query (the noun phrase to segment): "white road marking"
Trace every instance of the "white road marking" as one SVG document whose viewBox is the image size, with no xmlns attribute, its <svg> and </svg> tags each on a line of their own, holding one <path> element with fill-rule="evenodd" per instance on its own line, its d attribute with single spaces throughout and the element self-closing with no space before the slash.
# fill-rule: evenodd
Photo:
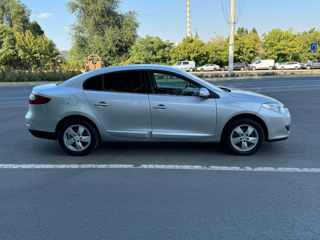
<svg viewBox="0 0 320 240">
<path fill-rule="evenodd" d="M 301 168 L 279 167 L 278 168 L 272 167 L 249 167 L 227 166 L 211 166 L 189 165 L 152 165 L 144 165 L 122 164 L 0 164 L 0 169 L 146 169 L 169 170 L 192 170 L 215 171 L 231 171 L 254 172 L 277 172 L 300 173 L 320 173 L 320 168 Z"/>
</svg>

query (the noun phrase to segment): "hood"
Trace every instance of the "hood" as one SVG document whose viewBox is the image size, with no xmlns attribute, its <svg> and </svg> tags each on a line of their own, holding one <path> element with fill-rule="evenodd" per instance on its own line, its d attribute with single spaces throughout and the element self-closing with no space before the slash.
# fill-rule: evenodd
<svg viewBox="0 0 320 240">
<path fill-rule="evenodd" d="M 261 94 L 249 91 L 244 90 L 236 89 L 225 87 L 220 87 L 226 90 L 231 96 L 236 97 L 248 99 L 252 100 L 256 102 L 266 103 L 275 102 L 279 102 L 279 101 L 271 97 Z"/>
</svg>

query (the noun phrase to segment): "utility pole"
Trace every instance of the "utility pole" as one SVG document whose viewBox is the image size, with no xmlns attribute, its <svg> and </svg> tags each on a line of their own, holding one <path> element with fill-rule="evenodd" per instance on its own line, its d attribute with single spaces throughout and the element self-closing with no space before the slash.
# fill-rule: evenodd
<svg viewBox="0 0 320 240">
<path fill-rule="evenodd" d="M 187 36 L 190 37 L 191 37 L 191 32 L 190 17 L 190 0 L 187 0 Z"/>
<path fill-rule="evenodd" d="M 230 7 L 230 34 L 229 51 L 229 62 L 228 71 L 228 75 L 230 78 L 233 74 L 234 56 L 234 44 L 235 26 L 235 0 L 231 0 Z"/>
</svg>

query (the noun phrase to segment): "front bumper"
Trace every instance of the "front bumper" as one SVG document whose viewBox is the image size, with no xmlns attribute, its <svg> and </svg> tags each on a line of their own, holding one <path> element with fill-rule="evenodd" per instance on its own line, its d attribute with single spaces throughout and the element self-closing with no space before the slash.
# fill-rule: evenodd
<svg viewBox="0 0 320 240">
<path fill-rule="evenodd" d="M 267 140 L 271 142 L 275 141 L 279 141 L 283 140 L 288 139 L 288 138 L 290 134 L 291 116 L 289 111 L 286 107 L 286 111 L 284 114 L 275 112 L 270 110 L 263 107 L 261 107 L 259 111 L 260 116 L 262 116 L 267 126 L 268 130 L 268 138 Z"/>
</svg>

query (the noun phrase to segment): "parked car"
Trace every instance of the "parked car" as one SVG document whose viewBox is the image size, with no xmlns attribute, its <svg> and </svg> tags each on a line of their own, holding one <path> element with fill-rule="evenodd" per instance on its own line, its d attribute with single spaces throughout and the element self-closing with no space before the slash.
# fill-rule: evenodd
<svg viewBox="0 0 320 240">
<path fill-rule="evenodd" d="M 319 69 L 320 67 L 320 58 L 319 60 L 309 61 L 307 65 L 306 64 L 306 69 L 313 69 L 311 68 L 315 69 Z"/>
<path fill-rule="evenodd" d="M 234 62 L 233 70 L 237 71 L 242 70 L 240 71 L 247 70 L 248 67 L 246 62 L 236 62 L 235 64 Z M 228 66 L 225 66 L 224 69 L 226 71 L 228 70 Z"/>
<path fill-rule="evenodd" d="M 302 68 L 302 65 L 300 63 L 296 62 L 285 62 L 285 63 L 277 65 L 276 68 L 276 69 L 287 70 L 297 70 Z"/>
<path fill-rule="evenodd" d="M 194 71 L 196 70 L 196 66 L 194 61 L 180 61 L 178 62 L 172 66 L 178 68 L 185 71 Z"/>
<path fill-rule="evenodd" d="M 85 155 L 95 149 L 101 141 L 143 141 L 162 142 L 166 141 L 205 142 L 221 142 L 230 152 L 241 155 L 247 155 L 255 153 L 262 145 L 264 141 L 274 141 L 288 139 L 291 119 L 289 111 L 283 104 L 272 98 L 254 93 L 222 87 L 217 87 L 186 72 L 173 67 L 153 65 L 133 65 L 105 68 L 85 73 L 72 78 L 60 84 L 51 84 L 34 87 L 29 98 L 29 108 L 25 118 L 28 129 L 36 137 L 51 139 L 57 139 L 63 150 L 72 155 Z"/>
<path fill-rule="evenodd" d="M 273 60 L 256 60 L 258 61 L 253 62 L 255 63 L 249 64 L 249 69 L 254 70 L 270 70 L 274 69 L 275 63 L 275 61 Z"/>
<path fill-rule="evenodd" d="M 202 66 L 197 68 L 197 71 L 215 71 L 220 70 L 220 66 L 215 64 L 209 64 L 211 63 L 207 64 L 206 64 Z"/>
<path fill-rule="evenodd" d="M 304 62 L 299 64 L 301 64 L 301 69 L 307 69 L 307 67 L 308 63 Z"/>
</svg>

